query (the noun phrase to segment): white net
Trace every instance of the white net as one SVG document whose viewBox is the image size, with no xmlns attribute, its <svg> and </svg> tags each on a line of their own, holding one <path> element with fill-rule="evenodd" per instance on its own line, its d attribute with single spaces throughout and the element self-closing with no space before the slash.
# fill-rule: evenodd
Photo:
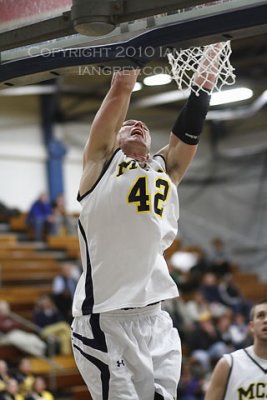
<svg viewBox="0 0 267 400">
<path fill-rule="evenodd" d="M 177 83 L 179 90 L 189 88 L 195 92 L 198 95 L 200 88 L 210 94 L 215 91 L 220 91 L 224 85 L 233 85 L 235 82 L 235 78 L 234 69 L 231 64 L 230 60 L 230 56 L 232 52 L 230 41 L 221 43 L 208 45 L 201 47 L 194 47 L 179 50 L 175 49 L 168 53 L 168 60 L 171 66 L 171 73 L 173 78 Z"/>
</svg>

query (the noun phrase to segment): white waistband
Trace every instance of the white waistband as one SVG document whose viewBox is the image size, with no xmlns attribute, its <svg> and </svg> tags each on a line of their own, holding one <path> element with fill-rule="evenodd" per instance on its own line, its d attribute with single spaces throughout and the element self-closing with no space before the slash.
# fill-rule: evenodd
<svg viewBox="0 0 267 400">
<path fill-rule="evenodd" d="M 160 309 L 161 311 L 161 302 L 160 302 L 153 304 L 142 307 L 123 309 L 119 309 L 106 312 L 100 314 L 101 316 L 106 317 L 117 317 L 115 318 L 121 317 L 124 319 L 136 317 L 145 316 L 150 316 L 156 314 Z"/>
</svg>

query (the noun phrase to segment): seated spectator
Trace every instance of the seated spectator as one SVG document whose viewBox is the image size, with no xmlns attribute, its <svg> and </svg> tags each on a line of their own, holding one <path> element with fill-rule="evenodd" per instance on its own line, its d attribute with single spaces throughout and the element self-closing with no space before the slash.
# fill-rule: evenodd
<svg viewBox="0 0 267 400">
<path fill-rule="evenodd" d="M 204 294 L 200 291 L 198 290 L 194 292 L 192 300 L 189 300 L 186 304 L 186 312 L 189 319 L 193 322 L 195 322 L 199 320 L 200 315 L 202 315 L 205 313 L 211 313 L 210 305 L 207 300 L 206 301 Z"/>
<path fill-rule="evenodd" d="M 222 301 L 218 287 L 219 283 L 219 280 L 217 276 L 213 273 L 207 273 L 203 276 L 201 284 L 199 288 L 203 295 L 206 300 L 210 305 L 212 316 L 217 317 L 221 316 L 225 312 L 226 308 Z"/>
<path fill-rule="evenodd" d="M 209 313 L 205 313 L 200 315 L 198 323 L 196 323 L 195 328 L 189 336 L 187 340 L 188 342 L 188 346 L 191 351 L 191 356 L 200 363 L 207 373 L 210 369 L 211 365 L 219 359 L 224 353 L 228 353 L 228 347 L 223 341 L 221 336 L 217 330 L 210 314 Z"/>
<path fill-rule="evenodd" d="M 65 262 L 62 266 L 61 274 L 55 277 L 53 281 L 52 290 L 53 295 L 52 296 L 55 303 L 60 312 L 68 323 L 71 323 L 72 319 L 72 304 L 73 298 L 77 283 L 77 279 L 76 272 L 77 268 L 73 265 Z"/>
<path fill-rule="evenodd" d="M 211 273 L 205 273 L 203 277 L 200 287 L 200 290 L 204 296 L 206 300 L 210 303 L 216 303 L 221 302 L 221 299 L 220 294 L 218 290 L 218 283 L 219 283 L 218 279 L 215 274 Z"/>
<path fill-rule="evenodd" d="M 54 398 L 53 394 L 49 391 L 47 390 L 46 383 L 43 377 L 39 376 L 35 378 L 31 392 L 25 395 L 24 400 L 54 400 Z"/>
<path fill-rule="evenodd" d="M 0 400 L 24 400 L 24 399 L 23 395 L 19 392 L 19 387 L 18 383 L 15 379 L 11 378 L 12 379 L 9 379 L 6 385 L 6 387 L 4 391 L 0 392 Z"/>
<path fill-rule="evenodd" d="M 235 349 L 239 349 L 245 347 L 246 347 L 246 342 L 248 338 L 249 333 L 248 324 L 247 324 L 245 316 L 241 313 L 236 313 L 238 314 L 234 314 L 233 320 L 230 326 L 229 331 L 231 338 L 233 344 Z"/>
<path fill-rule="evenodd" d="M 34 384 L 35 377 L 32 371 L 32 364 L 30 359 L 25 357 L 20 360 L 17 368 L 13 376 L 19 384 L 20 391 L 23 395 L 24 394 L 31 392 Z"/>
<path fill-rule="evenodd" d="M 249 316 L 252 305 L 249 301 L 244 298 L 241 292 L 236 284 L 234 283 L 232 274 L 225 274 L 221 280 L 218 286 L 219 293 L 222 303 L 229 307 L 236 313 L 242 313 L 245 317 L 247 322 L 249 320 Z"/>
<path fill-rule="evenodd" d="M 49 201 L 46 193 L 42 193 L 38 198 L 32 205 L 28 213 L 26 222 L 33 232 L 34 240 L 41 241 L 45 240 L 46 234 L 52 234 L 54 229 L 54 223 L 53 212 L 52 207 Z"/>
<path fill-rule="evenodd" d="M 0 345 L 5 345 L 10 344 L 27 353 L 37 356 L 44 356 L 46 349 L 46 343 L 41 340 L 39 336 L 31 332 L 27 331 L 24 325 L 16 320 L 11 312 L 9 304 L 5 301 L 0 301 Z"/>
<path fill-rule="evenodd" d="M 228 253 L 225 248 L 224 242 L 219 238 L 216 238 L 212 240 L 212 250 L 210 256 L 211 271 L 217 275 L 219 277 L 221 277 L 231 272 L 231 268 L 230 257 Z"/>
<path fill-rule="evenodd" d="M 40 333 L 41 337 L 42 337 L 48 341 L 51 336 L 59 340 L 60 347 L 60 351 L 63 355 L 67 355 L 71 354 L 71 344 L 70 327 L 68 323 L 64 321 L 63 317 L 60 313 L 50 296 L 44 295 L 37 302 L 34 309 L 33 316 L 33 320 L 35 324 L 41 328 Z"/>
<path fill-rule="evenodd" d="M 54 220 L 54 229 L 53 234 L 57 235 L 72 234 L 75 232 L 76 235 L 76 221 L 66 210 L 65 205 L 64 198 L 63 194 L 59 194 L 56 198 L 52 203 L 53 214 Z"/>
<path fill-rule="evenodd" d="M 191 269 L 189 272 L 190 277 L 189 277 L 192 287 L 193 290 L 197 290 L 205 273 L 210 272 L 211 268 L 210 263 L 206 254 L 203 250 L 202 250 L 198 252 L 198 257 L 196 263 Z"/>
<path fill-rule="evenodd" d="M 234 345 L 233 343 L 231 334 L 230 329 L 232 321 L 233 315 L 230 309 L 228 309 L 225 313 L 218 318 L 216 319 L 215 324 L 216 329 L 219 335 L 220 335 L 221 341 L 225 343 L 228 349 L 227 353 L 228 352 L 230 352 L 234 350 Z"/>
<path fill-rule="evenodd" d="M 205 372 L 202 367 L 200 363 L 196 362 L 192 363 L 188 362 L 182 364 L 181 377 L 178 388 L 177 395 L 177 399 L 182 400 L 204 400 L 205 388 L 204 390 L 205 376 Z"/>
<path fill-rule="evenodd" d="M 1 359 L 0 360 L 0 392 L 5 390 L 6 386 L 6 385 L 8 381 L 11 377 L 9 372 L 7 362 Z"/>
</svg>

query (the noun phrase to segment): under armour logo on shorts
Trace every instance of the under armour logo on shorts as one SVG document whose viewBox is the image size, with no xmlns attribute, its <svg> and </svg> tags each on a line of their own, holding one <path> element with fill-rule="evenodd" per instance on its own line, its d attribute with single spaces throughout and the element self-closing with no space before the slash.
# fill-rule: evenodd
<svg viewBox="0 0 267 400">
<path fill-rule="evenodd" d="M 117 367 L 125 366 L 124 360 L 118 360 L 117 363 Z"/>
</svg>

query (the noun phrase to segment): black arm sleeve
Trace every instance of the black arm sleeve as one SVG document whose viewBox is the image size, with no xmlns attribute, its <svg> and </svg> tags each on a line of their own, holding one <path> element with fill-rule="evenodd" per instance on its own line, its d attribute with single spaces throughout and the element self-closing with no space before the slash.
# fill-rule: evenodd
<svg viewBox="0 0 267 400">
<path fill-rule="evenodd" d="M 200 90 L 198 96 L 192 91 L 186 103 L 182 109 L 172 129 L 172 133 L 179 138 L 184 142 L 190 145 L 196 145 L 199 141 L 199 136 L 202 130 L 206 116 L 209 107 L 210 99 L 210 95 L 202 90 Z"/>
</svg>

